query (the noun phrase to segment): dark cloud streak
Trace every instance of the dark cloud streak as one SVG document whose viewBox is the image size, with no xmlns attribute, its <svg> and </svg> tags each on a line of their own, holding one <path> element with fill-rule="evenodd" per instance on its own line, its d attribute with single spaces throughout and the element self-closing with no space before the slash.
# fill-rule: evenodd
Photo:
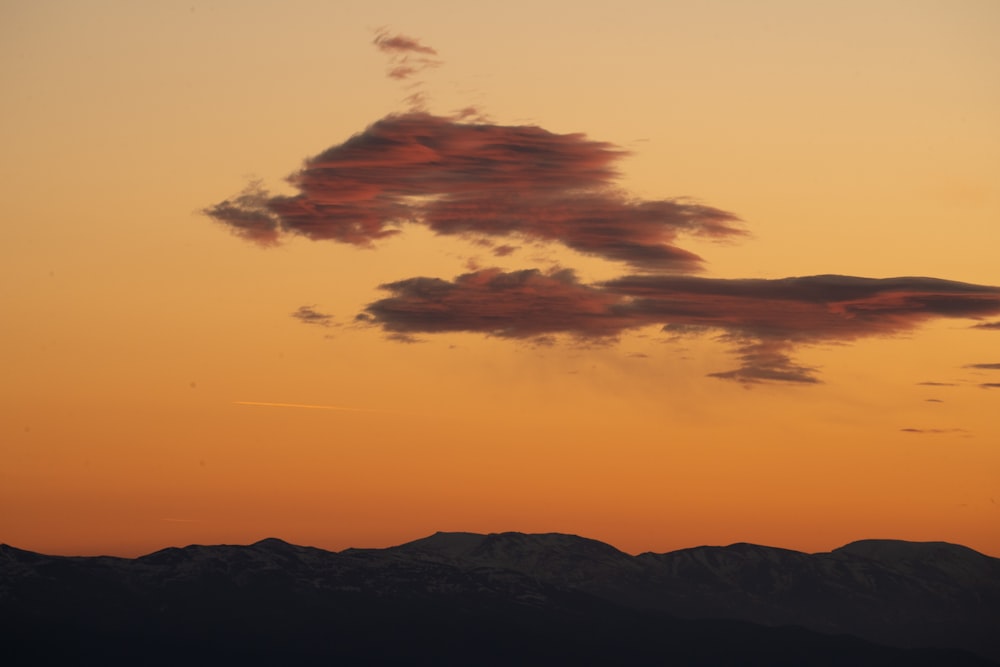
<svg viewBox="0 0 1000 667">
<path fill-rule="evenodd" d="M 628 276 L 592 285 L 581 284 L 570 270 L 546 274 L 535 270 L 506 273 L 494 268 L 465 274 L 452 281 L 418 277 L 381 286 L 392 295 L 365 308 L 372 322 L 390 332 L 414 334 L 453 331 L 474 332 L 509 338 L 526 338 L 564 333 L 578 338 L 611 340 L 628 330 L 657 324 L 672 335 L 709 330 L 722 332 L 724 340 L 736 346 L 740 367 L 711 375 L 746 383 L 769 382 L 817 383 L 816 369 L 795 363 L 789 353 L 796 347 L 809 344 L 852 341 L 865 336 L 899 334 L 935 317 L 967 317 L 1000 312 L 1000 289 L 928 278 L 865 279 L 831 275 L 769 280 L 710 279 L 687 276 Z"/>
<path fill-rule="evenodd" d="M 390 35 L 386 30 L 379 30 L 373 42 L 381 51 L 394 54 L 401 53 L 419 53 L 429 55 L 437 55 L 437 51 L 430 47 L 420 44 L 419 40 L 402 35 Z"/>
<path fill-rule="evenodd" d="M 332 315 L 315 310 L 315 306 L 301 306 L 291 314 L 292 317 L 306 324 L 312 324 L 327 327 L 332 323 L 333 317 Z"/>
<path fill-rule="evenodd" d="M 263 246 L 278 245 L 280 233 L 280 220 L 269 208 L 269 196 L 260 183 L 255 181 L 250 183 L 240 194 L 202 210 L 206 215 L 228 226 L 233 233 L 240 237 Z"/>
</svg>

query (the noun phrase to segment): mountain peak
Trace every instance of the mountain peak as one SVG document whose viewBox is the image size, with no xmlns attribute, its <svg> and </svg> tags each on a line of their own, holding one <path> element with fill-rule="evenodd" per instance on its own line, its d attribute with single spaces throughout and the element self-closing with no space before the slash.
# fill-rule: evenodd
<svg viewBox="0 0 1000 667">
<path fill-rule="evenodd" d="M 867 539 L 852 542 L 832 551 L 838 553 L 848 554 L 885 562 L 912 560 L 933 560 L 976 557 L 989 558 L 974 550 L 964 546 L 941 541 L 921 542 L 885 539 Z"/>
<path fill-rule="evenodd" d="M 428 553 L 451 558 L 457 558 L 466 555 L 478 547 L 487 536 L 482 534 L 467 532 L 449 532 L 439 531 L 427 537 L 408 542 L 393 548 L 399 551 Z"/>
<path fill-rule="evenodd" d="M 6 544 L 0 544 L 0 557 L 13 561 L 33 561 L 45 558 L 44 555 L 34 552 L 17 548 Z"/>
<path fill-rule="evenodd" d="M 495 550 L 499 549 L 508 550 L 570 551 L 580 554 L 626 555 L 621 551 L 609 544 L 596 540 L 566 533 L 538 533 L 502 532 L 487 535 L 480 546 L 484 549 Z"/>
<path fill-rule="evenodd" d="M 526 533 L 510 531 L 485 534 L 466 532 L 438 532 L 428 537 L 412 541 L 394 548 L 405 551 L 414 551 L 452 558 L 503 554 L 510 555 L 523 555 L 538 552 L 569 552 L 615 556 L 625 554 L 611 545 L 595 540 L 571 534 L 559 533 Z"/>
<path fill-rule="evenodd" d="M 286 548 L 294 546 L 292 544 L 278 538 L 272 537 L 267 537 L 252 544 L 253 547 L 276 548 Z"/>
</svg>

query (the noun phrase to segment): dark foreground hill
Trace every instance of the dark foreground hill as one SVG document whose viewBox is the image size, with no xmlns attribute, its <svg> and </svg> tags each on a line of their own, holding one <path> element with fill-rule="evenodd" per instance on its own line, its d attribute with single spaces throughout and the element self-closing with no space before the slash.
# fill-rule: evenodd
<svg viewBox="0 0 1000 667">
<path fill-rule="evenodd" d="M 203 664 L 268 665 L 272 664 L 597 665 L 991 665 L 1000 659 L 1000 561 L 954 544 L 860 541 L 828 553 L 814 555 L 746 544 L 631 556 L 603 543 L 569 535 L 439 533 L 395 548 L 330 552 L 269 539 L 247 546 L 193 546 L 167 549 L 135 559 L 45 556 L 0 545 L 0 626 L 5 664 Z"/>
</svg>

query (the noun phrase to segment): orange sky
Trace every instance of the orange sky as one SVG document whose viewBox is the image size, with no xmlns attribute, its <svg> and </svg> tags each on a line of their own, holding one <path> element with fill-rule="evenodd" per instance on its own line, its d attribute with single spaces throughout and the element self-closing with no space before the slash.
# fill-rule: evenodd
<svg viewBox="0 0 1000 667">
<path fill-rule="evenodd" d="M 3 241 L 1 248 L 0 542 L 51 553 L 136 555 L 169 545 L 250 542 L 268 536 L 331 549 L 388 546 L 441 530 L 568 532 L 603 540 L 631 553 L 747 541 L 814 552 L 873 537 L 957 542 L 1000 557 L 1000 356 L 1000 330 L 979 326 L 999 321 L 1000 163 L 1000 6 L 993 2 L 845 2 L 823 7 L 795 2 L 628 2 L 586 7 L 568 3 L 250 2 L 6 2 L 0 9 Z M 412 169 L 386 148 L 306 163 L 390 115 L 411 111 L 413 93 L 422 94 L 424 114 L 387 121 L 394 136 L 450 137 L 432 161 Z M 261 246 L 262 226 L 216 209 L 257 179 L 271 193 L 238 213 L 266 213 L 280 244 Z M 380 224 L 348 239 L 327 206 L 348 207 Z M 461 236 L 437 204 L 457 201 L 475 212 Z M 700 255 L 703 264 L 635 260 L 665 248 Z M 313 190 L 283 180 L 292 173 L 325 164 Z M 407 209 L 411 224 L 371 213 L 387 201 Z M 722 232 L 694 204 L 739 217 Z M 289 201 L 326 212 L 320 217 L 290 218 Z M 484 235 L 485 226 L 517 219 L 517 233 Z M 432 296 L 416 291 L 416 277 L 440 279 Z M 676 231 L 680 213 L 694 215 L 688 231 Z M 847 275 L 782 284 L 780 278 Z M 860 280 L 919 276 L 890 284 Z M 477 178 L 472 163 L 494 170 Z M 454 116 L 471 105 L 480 116 Z"/>
</svg>

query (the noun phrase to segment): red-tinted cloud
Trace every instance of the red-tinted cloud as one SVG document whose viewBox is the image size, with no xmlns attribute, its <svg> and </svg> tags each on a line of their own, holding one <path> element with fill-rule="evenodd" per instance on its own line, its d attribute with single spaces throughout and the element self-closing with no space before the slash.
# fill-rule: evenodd
<svg viewBox="0 0 1000 667">
<path fill-rule="evenodd" d="M 437 55 L 437 51 L 430 47 L 420 44 L 419 40 L 402 35 L 391 35 L 387 32 L 383 30 L 378 32 L 373 42 L 381 51 L 394 54 L 399 53 L 417 53 L 429 55 Z"/>
<path fill-rule="evenodd" d="M 303 169 L 289 178 L 299 195 L 270 197 L 259 187 L 206 209 L 206 213 L 248 239 L 272 243 L 282 234 L 296 234 L 318 240 L 332 240 L 364 246 L 397 232 L 403 223 L 424 224 L 439 234 L 519 238 L 557 242 L 584 253 L 624 262 L 647 271 L 691 271 L 699 268 L 700 257 L 674 244 L 682 232 L 718 238 L 742 234 L 737 216 L 708 206 L 679 199 L 639 200 L 613 188 L 614 163 L 625 153 L 610 143 L 591 140 L 580 134 L 556 134 L 534 126 L 505 126 L 486 123 L 463 123 L 449 118 L 414 112 L 386 117 L 356 136 L 307 160 Z"/>
<path fill-rule="evenodd" d="M 401 80 L 410 78 L 428 68 L 440 66 L 441 61 L 431 57 L 437 55 L 437 50 L 422 44 L 416 39 L 399 34 L 393 35 L 382 29 L 377 32 L 373 42 L 380 51 L 389 55 L 390 59 L 390 65 L 387 74 L 390 78 Z"/>
<path fill-rule="evenodd" d="M 790 352 L 802 344 L 851 341 L 865 336 L 893 334 L 908 330 L 930 319 L 944 317 L 973 317 L 1000 314 L 1000 288 L 926 278 L 869 279 L 830 275 L 772 280 L 709 279 L 686 276 L 629 276 L 593 285 L 580 284 L 569 270 L 546 274 L 534 270 L 508 273 L 493 269 L 464 274 L 453 281 L 420 277 L 381 286 L 393 295 L 366 307 L 371 322 L 390 332 L 410 334 L 463 331 L 515 338 L 524 338 L 561 333 L 588 339 L 610 339 L 629 329 L 659 324 L 669 334 L 713 329 L 735 346 L 740 365 L 736 369 L 712 374 L 716 377 L 750 383 L 770 381 L 816 383 L 816 370 L 794 362 Z"/>
<path fill-rule="evenodd" d="M 382 285 L 392 296 L 372 303 L 365 309 L 370 318 L 388 332 L 411 334 L 467 331 L 511 338 L 532 338 L 554 333 L 569 333 L 579 337 L 594 339 L 614 337 L 624 330 L 643 323 L 625 311 L 625 298 L 602 289 L 580 284 L 569 270 L 545 273 L 533 269 L 506 273 L 495 268 L 461 275 L 452 282 L 434 278 L 415 278 Z"/>
<path fill-rule="evenodd" d="M 702 258 L 673 244 L 680 232 L 719 237 L 740 233 L 733 225 L 736 217 L 714 208 L 679 200 L 631 201 L 616 192 L 601 191 L 564 193 L 561 188 L 553 188 L 554 192 L 539 191 L 526 187 L 516 194 L 476 192 L 456 195 L 433 202 L 427 207 L 424 220 L 435 231 L 442 234 L 484 234 L 500 236 L 513 235 L 561 243 L 580 252 L 626 263 L 636 268 L 652 271 L 698 271 Z"/>
<path fill-rule="evenodd" d="M 927 278 L 869 279 L 831 275 L 771 280 L 706 279 L 687 275 L 700 269 L 701 258 L 677 244 L 683 234 L 727 239 L 744 233 L 734 214 L 682 198 L 639 199 L 615 186 L 616 162 L 626 154 L 619 147 L 578 134 L 557 134 L 536 126 L 495 125 L 470 107 L 449 118 L 421 112 L 426 96 L 417 83 L 407 83 L 409 112 L 387 116 L 353 137 L 309 159 L 288 180 L 297 193 L 273 197 L 256 182 L 236 196 L 206 208 L 205 213 L 247 240 L 270 246 L 288 234 L 373 248 L 375 242 L 398 233 L 404 224 L 420 224 L 440 235 L 462 235 L 505 256 L 521 242 L 553 242 L 592 256 L 620 262 L 641 273 L 591 285 L 580 283 L 572 272 L 479 270 L 473 261 L 470 272 L 451 281 L 420 276 L 383 285 L 389 296 L 368 305 L 357 321 L 380 327 L 394 340 L 412 342 L 421 333 L 464 331 L 504 337 L 550 341 L 559 333 L 589 340 L 612 340 L 624 331 L 654 325 L 671 337 L 714 331 L 733 348 L 740 365 L 712 375 L 745 383 L 770 382 L 816 383 L 817 369 L 796 363 L 792 354 L 798 346 L 900 333 L 936 317 L 986 318 L 1000 316 L 1000 289 Z M 388 76 L 407 80 L 429 67 L 441 65 L 435 50 L 415 39 L 381 30 L 374 37 L 375 46 L 390 57 Z M 330 317 L 307 306 L 292 314 L 303 322 L 328 325 Z M 977 324 L 980 329 L 1000 329 L 1000 321 Z"/>
</svg>

